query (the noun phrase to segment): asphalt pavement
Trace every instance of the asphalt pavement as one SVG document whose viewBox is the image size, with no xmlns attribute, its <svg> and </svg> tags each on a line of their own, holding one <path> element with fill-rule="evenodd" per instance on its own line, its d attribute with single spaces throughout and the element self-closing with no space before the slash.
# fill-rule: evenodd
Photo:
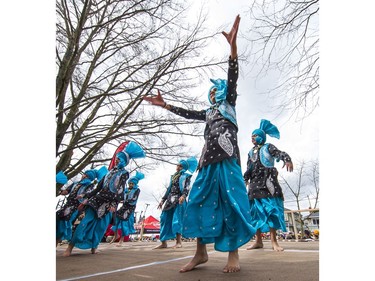
<svg viewBox="0 0 375 281">
<path fill-rule="evenodd" d="M 245 250 L 253 242 L 250 242 L 239 249 L 241 271 L 234 273 L 223 273 L 222 270 L 226 263 L 228 254 L 213 250 L 213 244 L 207 244 L 209 259 L 207 263 L 198 266 L 192 271 L 184 273 L 179 273 L 179 269 L 191 260 L 195 252 L 196 242 L 183 242 L 183 248 L 173 249 L 174 241 L 168 241 L 168 249 L 152 250 L 161 242 L 125 242 L 120 248 L 116 244 L 102 243 L 98 246 L 98 254 L 91 254 L 90 250 L 73 249 L 71 256 L 67 257 L 62 256 L 67 244 L 56 247 L 56 280 L 86 280 L 99 281 L 103 280 L 118 281 L 146 281 L 151 280 L 178 281 L 203 281 L 212 280 L 217 281 L 226 280 L 283 281 L 319 281 L 319 241 L 297 242 L 293 240 L 279 241 L 279 245 L 285 248 L 283 252 L 276 252 L 272 250 L 270 241 L 265 240 L 263 249 Z"/>
</svg>

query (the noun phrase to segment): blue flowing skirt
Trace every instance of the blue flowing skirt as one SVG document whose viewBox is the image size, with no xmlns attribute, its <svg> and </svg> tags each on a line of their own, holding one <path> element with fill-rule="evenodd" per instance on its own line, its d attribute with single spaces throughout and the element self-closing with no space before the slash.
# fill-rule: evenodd
<svg viewBox="0 0 375 281">
<path fill-rule="evenodd" d="M 203 244 L 214 243 L 215 250 L 224 252 L 233 251 L 245 244 L 255 235 L 256 230 L 251 224 L 249 202 L 240 166 L 237 163 L 236 159 L 224 159 L 226 160 L 203 167 L 199 172 L 190 192 L 186 210 L 183 222 L 183 236 L 189 238 L 197 237 L 202 239 Z"/>
<path fill-rule="evenodd" d="M 271 227 L 276 230 L 280 229 L 285 232 L 286 230 L 284 215 L 284 207 L 283 200 L 278 197 L 274 198 L 257 198 L 250 200 L 250 206 L 251 222 L 253 226 L 257 229 L 259 229 L 262 233 L 269 232 Z"/>
<path fill-rule="evenodd" d="M 160 218 L 160 241 L 164 241 L 172 239 L 175 239 L 177 234 L 182 234 L 182 225 L 183 217 L 186 207 L 186 202 L 183 202 L 183 204 L 179 204 L 175 207 L 169 210 L 165 211 L 162 212 Z"/>
<path fill-rule="evenodd" d="M 121 230 L 121 236 L 127 236 L 131 234 L 135 234 L 136 232 L 135 228 L 134 227 L 134 212 L 130 214 L 129 215 L 129 219 L 127 220 L 120 220 L 117 216 L 116 218 L 116 222 L 111 228 L 116 234 L 116 231 Z"/>
<path fill-rule="evenodd" d="M 66 240 L 70 241 L 72 237 L 72 226 L 74 222 L 78 216 L 78 210 L 75 210 L 71 216 L 70 220 L 62 220 L 58 218 L 56 218 L 56 239 Z"/>
<path fill-rule="evenodd" d="M 92 248 L 96 249 L 101 241 L 104 235 L 112 217 L 112 213 L 108 212 L 102 219 L 98 219 L 96 212 L 92 207 L 88 206 L 85 211 L 85 216 L 77 227 L 72 238 L 71 243 L 76 247 L 82 249 L 92 249 Z"/>
</svg>

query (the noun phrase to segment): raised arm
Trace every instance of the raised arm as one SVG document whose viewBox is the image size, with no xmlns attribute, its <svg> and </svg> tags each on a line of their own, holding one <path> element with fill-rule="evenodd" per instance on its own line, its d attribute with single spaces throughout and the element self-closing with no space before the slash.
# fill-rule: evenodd
<svg viewBox="0 0 375 281">
<path fill-rule="evenodd" d="M 231 49 L 231 58 L 233 59 L 237 57 L 237 44 L 236 44 L 238 29 L 239 29 L 240 17 L 241 16 L 237 15 L 231 30 L 228 34 L 224 30 L 222 33 L 225 37 L 230 45 Z"/>
<path fill-rule="evenodd" d="M 240 17 L 238 14 L 231 29 L 230 33 L 222 32 L 225 37 L 230 45 L 231 51 L 229 62 L 227 83 L 227 89 L 228 93 L 226 97 L 227 101 L 233 106 L 237 105 L 236 104 L 237 94 L 237 82 L 239 73 L 238 72 L 238 64 L 237 43 L 236 45 L 237 38 L 238 28 L 239 30 Z"/>
<path fill-rule="evenodd" d="M 183 117 L 187 119 L 192 119 L 205 121 L 206 114 L 205 110 L 200 111 L 190 110 L 185 109 L 175 106 L 167 104 L 164 100 L 161 95 L 160 90 L 158 90 L 158 94 L 155 96 L 151 97 L 147 97 L 147 96 L 143 97 L 143 100 L 150 102 L 153 105 L 160 106 L 172 112 L 173 113 Z"/>
</svg>

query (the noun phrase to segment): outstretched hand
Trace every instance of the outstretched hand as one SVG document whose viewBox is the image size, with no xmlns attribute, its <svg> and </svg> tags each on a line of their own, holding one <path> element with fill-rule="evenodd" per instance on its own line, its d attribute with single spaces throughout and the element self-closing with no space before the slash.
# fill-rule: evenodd
<svg viewBox="0 0 375 281">
<path fill-rule="evenodd" d="M 293 163 L 291 162 L 284 162 L 284 164 L 282 168 L 284 168 L 285 165 L 287 170 L 287 171 L 292 172 L 293 172 Z"/>
<path fill-rule="evenodd" d="M 221 33 L 224 35 L 231 47 L 231 57 L 233 58 L 237 56 L 237 45 L 236 43 L 240 20 L 241 19 L 239 15 L 237 15 L 231 30 L 228 34 L 224 31 Z"/>
<path fill-rule="evenodd" d="M 165 102 L 161 95 L 160 90 L 157 90 L 158 92 L 157 96 L 151 97 L 146 97 L 148 96 L 143 97 L 143 100 L 150 102 L 152 105 L 163 106 L 165 106 L 166 103 Z"/>
</svg>

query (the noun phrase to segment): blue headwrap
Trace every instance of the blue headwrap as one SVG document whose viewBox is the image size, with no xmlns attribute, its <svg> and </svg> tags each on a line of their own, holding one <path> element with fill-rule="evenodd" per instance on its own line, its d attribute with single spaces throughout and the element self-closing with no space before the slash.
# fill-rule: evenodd
<svg viewBox="0 0 375 281">
<path fill-rule="evenodd" d="M 139 180 L 143 179 L 145 177 L 143 173 L 136 171 L 136 175 L 132 177 L 128 180 L 128 183 L 132 182 L 133 184 L 134 182 L 134 188 L 138 188 L 138 184 Z"/>
<path fill-rule="evenodd" d="M 227 80 L 221 79 L 210 79 L 210 80 L 214 85 L 210 87 L 208 94 L 208 98 L 210 103 L 213 104 L 210 98 L 210 93 L 213 88 L 216 88 L 215 99 L 216 103 L 218 103 L 218 102 L 226 99 L 227 93 Z"/>
<path fill-rule="evenodd" d="M 128 156 L 123 152 L 120 152 L 116 154 L 116 156 L 119 160 L 119 162 L 117 166 L 119 168 L 123 168 L 128 164 L 129 160 Z"/>
<path fill-rule="evenodd" d="M 79 183 L 84 186 L 86 186 L 92 183 L 97 177 L 97 171 L 94 169 L 89 169 L 91 170 L 87 170 L 83 173 L 88 177 L 80 180 Z M 83 188 L 82 191 L 84 190 Z M 79 191 L 78 193 L 80 193 Z"/>
<path fill-rule="evenodd" d="M 208 94 L 208 98 L 210 103 L 212 104 L 210 108 L 207 109 L 207 114 L 211 114 L 210 112 L 216 109 L 220 112 L 225 119 L 231 122 L 237 127 L 238 127 L 236 117 L 236 113 L 235 106 L 231 104 L 226 100 L 228 92 L 227 87 L 227 80 L 221 79 L 210 79 L 210 80 L 214 85 L 210 87 Z M 216 88 L 215 97 L 215 103 L 214 105 L 210 98 L 210 92 L 215 88 Z"/>
<path fill-rule="evenodd" d="M 93 169 L 87 170 L 83 173 L 88 177 L 83 179 L 78 183 L 85 185 L 91 184 L 96 178 L 99 182 L 108 172 L 108 170 L 106 166 L 104 166 L 99 169 L 100 170 Z"/>
<path fill-rule="evenodd" d="M 68 179 L 66 175 L 61 171 L 59 171 L 56 175 L 56 183 L 63 184 L 67 183 Z"/>
<path fill-rule="evenodd" d="M 191 157 L 185 160 L 181 160 L 178 162 L 182 165 L 183 169 L 183 170 L 188 171 L 191 173 L 194 173 L 198 165 L 198 162 L 195 157 Z"/>
<path fill-rule="evenodd" d="M 270 121 L 263 119 L 261 119 L 260 125 L 259 129 L 254 130 L 252 133 L 252 135 L 257 135 L 257 137 L 255 139 L 258 144 L 264 144 L 266 140 L 266 134 L 267 134 L 272 137 L 274 137 L 278 139 L 280 138 L 280 134 L 277 127 L 270 122 Z"/>
<path fill-rule="evenodd" d="M 94 169 L 88 169 L 90 170 L 86 170 L 84 173 L 87 177 L 80 180 L 78 183 L 81 185 L 78 191 L 77 190 L 77 195 L 81 195 L 82 193 L 86 192 L 86 188 L 91 184 L 92 184 L 94 180 L 98 177 L 98 171 Z M 82 198 L 78 198 L 79 202 L 83 202 L 84 199 Z"/>
<path fill-rule="evenodd" d="M 89 180 L 94 181 L 97 177 L 97 171 L 94 169 L 90 169 L 92 170 L 88 170 L 84 172 L 85 173 Z"/>
</svg>

